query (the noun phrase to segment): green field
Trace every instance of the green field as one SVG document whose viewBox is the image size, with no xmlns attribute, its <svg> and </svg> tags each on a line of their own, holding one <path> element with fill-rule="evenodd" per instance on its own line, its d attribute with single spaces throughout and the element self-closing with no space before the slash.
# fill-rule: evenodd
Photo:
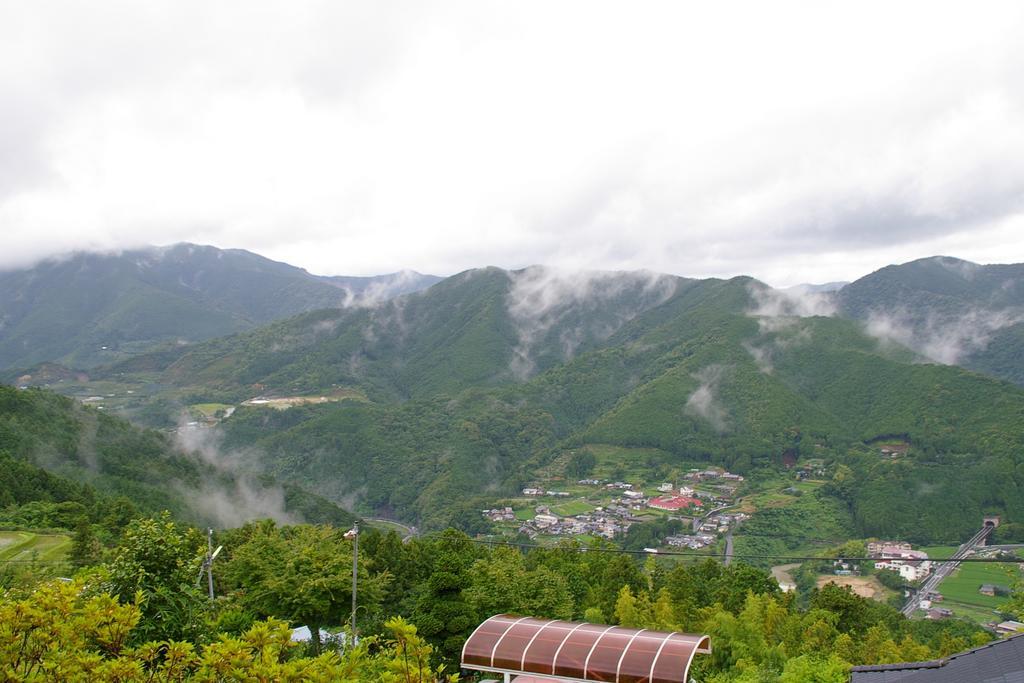
<svg viewBox="0 0 1024 683">
<path fill-rule="evenodd" d="M 627 481 L 634 484 L 647 485 L 660 483 L 666 479 L 651 471 L 666 463 L 672 463 L 671 469 L 684 475 L 690 467 L 706 467 L 708 463 L 699 463 L 677 462 L 668 452 L 654 448 L 634 448 L 603 444 L 589 444 L 581 448 L 592 453 L 597 461 L 593 472 L 588 476 L 599 479 Z M 669 473 L 663 473 L 666 477 Z"/>
<path fill-rule="evenodd" d="M 7 563 L 13 562 L 20 563 L 35 561 L 50 562 L 64 560 L 71 546 L 71 540 L 69 536 L 61 534 L 38 534 L 22 531 L 1 531 L 0 536 L 0 562 Z"/>
<path fill-rule="evenodd" d="M 967 563 L 961 565 L 954 573 L 939 585 L 939 592 L 944 596 L 944 601 L 938 605 L 952 610 L 956 614 L 970 618 L 983 623 L 998 619 L 997 611 L 1006 603 L 1007 597 L 981 595 L 978 590 L 981 585 L 988 583 L 1010 587 L 1020 578 L 1020 572 L 1015 564 L 999 564 Z M 936 557 L 941 556 L 936 548 Z"/>
<path fill-rule="evenodd" d="M 220 411 L 226 411 L 234 407 L 230 404 L 218 403 L 200 403 L 190 405 L 189 408 L 194 412 L 205 418 L 213 418 Z"/>
<path fill-rule="evenodd" d="M 589 512 L 593 510 L 594 506 L 582 501 L 572 501 L 551 507 L 551 511 L 555 514 L 560 516 L 567 517 L 581 514 Z"/>
<path fill-rule="evenodd" d="M 956 546 L 923 546 L 925 547 L 915 548 L 928 554 L 930 559 L 935 560 L 939 560 L 951 557 L 956 552 L 957 548 Z"/>
</svg>

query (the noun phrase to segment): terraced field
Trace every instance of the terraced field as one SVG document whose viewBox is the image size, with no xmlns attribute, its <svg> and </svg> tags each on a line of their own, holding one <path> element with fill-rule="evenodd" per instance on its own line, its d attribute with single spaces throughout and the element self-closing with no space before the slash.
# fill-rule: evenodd
<svg viewBox="0 0 1024 683">
<path fill-rule="evenodd" d="M 34 561 L 47 562 L 61 561 L 65 559 L 71 547 L 71 540 L 69 536 L 62 534 L 39 534 L 23 531 L 0 531 L 0 563 L 25 563 Z"/>
</svg>

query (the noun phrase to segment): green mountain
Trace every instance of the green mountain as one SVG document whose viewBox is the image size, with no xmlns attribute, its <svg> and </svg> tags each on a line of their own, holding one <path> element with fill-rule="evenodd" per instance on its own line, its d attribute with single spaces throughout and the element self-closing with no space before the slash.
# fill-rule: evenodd
<svg viewBox="0 0 1024 683">
<path fill-rule="evenodd" d="M 836 296 L 840 314 L 866 322 L 871 333 L 907 346 L 935 361 L 961 366 L 1024 385 L 1024 264 L 1000 265 L 981 265 L 949 257 L 932 257 L 881 269 L 842 288 Z"/>
<path fill-rule="evenodd" d="M 565 273 L 539 268 L 511 272 L 491 268 L 459 274 L 425 291 L 370 308 L 312 312 L 247 333 L 132 362 L 156 380 L 201 400 L 237 403 L 258 394 L 274 397 L 331 395 L 339 400 L 278 411 L 244 404 L 219 426 L 226 447 L 251 449 L 250 465 L 364 512 L 391 514 L 432 528 L 454 523 L 470 528 L 479 520 L 479 507 L 531 481 L 538 470 L 564 468 L 568 450 L 597 443 L 655 453 L 648 467 L 667 471 L 684 463 L 712 462 L 749 475 L 800 458 L 826 458 L 837 476 L 826 492 L 848 511 L 858 534 L 952 541 L 975 528 L 984 512 L 998 512 L 1011 522 L 1024 520 L 1024 469 L 1019 466 L 1024 437 L 1024 389 L 956 367 L 923 363 L 920 354 L 867 333 L 860 321 L 793 314 L 807 308 L 749 278 L 698 281 L 641 273 Z M 906 458 L 886 459 L 874 444 L 890 438 L 909 444 Z M 131 375 L 132 363 L 107 370 L 111 377 Z"/>
<path fill-rule="evenodd" d="M 356 386 L 376 399 L 389 400 L 424 397 L 475 387 L 494 387 L 515 383 L 608 342 L 629 320 L 687 290 L 695 281 L 647 273 L 598 272 L 571 274 L 536 268 L 511 272 L 489 267 L 455 275 L 425 291 L 384 302 L 380 306 L 315 311 L 247 333 L 131 360 L 95 373 L 97 377 L 113 377 L 142 369 L 161 371 L 160 380 L 173 385 L 218 390 L 237 400 L 266 389 L 281 394 L 328 392 Z"/>
<path fill-rule="evenodd" d="M 308 310 L 378 300 L 428 286 L 439 278 L 407 272 L 369 278 L 319 277 L 284 263 L 275 262 L 243 250 L 227 250 L 189 244 L 111 253 L 76 253 L 66 258 L 49 260 L 28 269 L 0 272 L 0 368 L 26 368 L 49 360 L 80 369 L 109 363 L 163 344 L 190 343 L 243 331 Z"/>
<path fill-rule="evenodd" d="M 183 520 L 222 525 L 236 525 L 246 520 L 271 516 L 281 519 L 329 522 L 344 526 L 354 518 L 330 502 L 293 485 L 279 486 L 271 477 L 247 477 L 197 452 L 188 452 L 163 433 L 137 428 L 128 422 L 49 391 L 37 389 L 21 390 L 0 384 L 0 462 L 4 473 L 0 477 L 0 506 L 23 505 L 32 501 L 93 503 L 99 499 L 128 498 L 138 510 L 151 514 L 167 509 Z"/>
</svg>

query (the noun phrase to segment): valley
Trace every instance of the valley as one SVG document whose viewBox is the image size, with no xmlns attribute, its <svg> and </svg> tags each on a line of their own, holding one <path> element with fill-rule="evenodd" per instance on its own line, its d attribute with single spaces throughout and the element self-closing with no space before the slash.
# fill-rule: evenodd
<svg viewBox="0 0 1024 683">
<path fill-rule="evenodd" d="M 522 611 L 624 625 L 711 630 L 726 648 L 734 641 L 732 621 L 779 609 L 793 620 L 823 619 L 809 629 L 828 634 L 841 676 L 848 662 L 877 660 L 875 643 L 890 643 L 887 658 L 910 657 L 955 651 L 1012 628 L 1018 611 L 1008 596 L 1021 581 L 1018 543 L 1024 543 L 1024 389 L 1010 375 L 980 372 L 981 346 L 960 365 L 937 363 L 917 336 L 900 343 L 871 327 L 878 308 L 858 309 L 843 296 L 871 289 L 859 281 L 836 290 L 784 294 L 748 277 L 697 280 L 643 272 L 567 272 L 533 266 L 523 270 L 475 269 L 390 298 L 378 292 L 339 307 L 302 310 L 184 344 L 145 334 L 103 357 L 66 351 L 28 367 L 7 367 L 0 390 L 0 525 L 15 531 L 0 533 L 0 584 L 28 585 L 98 564 L 133 581 L 138 568 L 118 565 L 122 554 L 164 548 L 155 538 L 179 534 L 181 547 L 206 548 L 201 529 L 212 528 L 225 549 L 214 586 L 263 616 L 284 614 L 285 598 L 245 597 L 266 564 L 288 572 L 288 545 L 298 541 L 303 559 L 315 552 L 336 604 L 326 618 L 338 633 L 348 618 L 336 598 L 350 586 L 352 527 L 373 569 L 358 568 L 362 599 L 389 614 L 406 615 L 449 663 L 476 619 L 436 620 L 432 613 Z M 946 577 L 938 562 L 973 535 L 986 516 L 998 516 L 996 564 L 965 562 Z M 175 613 L 165 596 L 206 603 L 204 593 L 182 588 L 151 594 L 143 613 Z M 143 614 L 146 638 L 164 637 L 163 621 Z M 368 610 L 356 620 L 370 632 L 387 632 Z M 230 629 L 236 613 L 210 601 Z M 845 644 L 855 634 L 867 644 L 857 650 Z M 447 589 L 455 570 L 464 589 Z M 178 583 L 195 581 L 196 563 Z"/>
<path fill-rule="evenodd" d="M 553 544 L 567 538 L 602 539 L 633 550 L 683 551 L 723 556 L 727 551 L 767 568 L 791 556 L 815 556 L 853 539 L 898 538 L 919 544 L 956 543 L 970 535 L 982 513 L 1003 515 L 1002 539 L 1023 541 L 1024 500 L 1017 462 L 1024 435 L 1024 389 L 950 364 L 929 363 L 919 350 L 876 334 L 863 319 L 897 305 L 932 306 L 926 295 L 906 293 L 967 272 L 938 258 L 876 273 L 833 291 L 784 293 L 749 278 L 694 280 L 650 273 L 564 272 L 538 267 L 515 271 L 475 269 L 368 305 L 310 311 L 228 336 L 163 347 L 84 369 L 49 363 L 9 373 L 20 387 L 41 386 L 74 397 L 84 405 L 147 425 L 200 452 L 213 467 L 300 487 L 362 517 L 391 519 L 427 532 L 452 526 L 489 538 Z M 1005 283 L 1017 271 L 999 271 L 1000 307 L 1017 305 Z M 891 591 L 862 587 L 885 600 Z M 975 294 L 985 280 L 972 275 Z"/>
</svg>

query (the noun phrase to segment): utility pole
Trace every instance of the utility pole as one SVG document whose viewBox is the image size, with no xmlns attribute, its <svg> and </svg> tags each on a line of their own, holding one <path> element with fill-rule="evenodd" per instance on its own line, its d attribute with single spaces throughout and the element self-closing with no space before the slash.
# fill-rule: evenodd
<svg viewBox="0 0 1024 683">
<path fill-rule="evenodd" d="M 352 577 L 352 596 L 351 619 L 351 628 L 352 646 L 354 647 L 356 643 L 356 620 L 357 598 L 357 574 L 358 552 L 358 540 L 359 532 L 358 521 L 353 526 L 353 554 Z"/>
<path fill-rule="evenodd" d="M 196 583 L 196 589 L 201 586 L 204 571 L 208 578 L 208 593 L 210 601 L 214 599 L 214 588 L 212 572 L 212 568 L 213 562 L 223 548 L 223 546 L 219 546 L 214 550 L 212 546 L 212 536 L 213 532 L 212 528 L 208 528 L 208 547 L 206 555 L 201 565 L 198 577 Z"/>
<path fill-rule="evenodd" d="M 212 573 L 213 553 L 212 538 L 213 532 L 212 528 L 208 528 L 208 538 L 207 567 L 208 587 L 209 599 L 214 601 L 214 586 Z"/>
</svg>

